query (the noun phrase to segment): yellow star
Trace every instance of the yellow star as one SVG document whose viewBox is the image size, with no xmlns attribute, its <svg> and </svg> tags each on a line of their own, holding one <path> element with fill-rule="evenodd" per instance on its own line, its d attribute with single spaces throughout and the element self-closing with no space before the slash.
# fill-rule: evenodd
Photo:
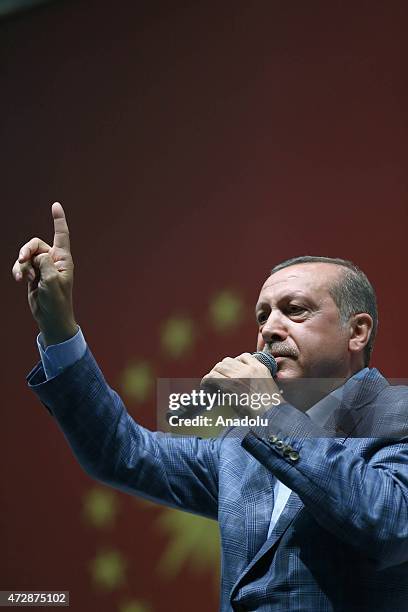
<svg viewBox="0 0 408 612">
<path fill-rule="evenodd" d="M 151 611 L 151 607 L 144 602 L 143 602 L 139 600 L 133 600 L 126 602 L 120 606 L 119 612 L 149 612 Z"/>
<path fill-rule="evenodd" d="M 229 290 L 224 290 L 214 297 L 210 305 L 210 317 L 215 328 L 220 332 L 229 330 L 237 326 L 241 323 L 243 316 L 243 304 L 241 298 Z"/>
<path fill-rule="evenodd" d="M 99 553 L 90 564 L 90 569 L 94 583 L 99 587 L 109 590 L 114 590 L 123 584 L 125 580 L 124 574 L 125 574 L 126 563 L 121 553 L 115 550 L 112 550 Z"/>
<path fill-rule="evenodd" d="M 87 521 L 95 527 L 104 527 L 109 526 L 113 523 L 117 510 L 117 497 L 114 491 L 100 487 L 94 487 L 85 494 L 84 499 L 84 515 Z"/>
<path fill-rule="evenodd" d="M 202 572 L 210 570 L 214 571 L 214 576 L 217 589 L 219 585 L 220 546 L 218 523 L 209 519 L 172 509 L 166 508 L 161 513 L 157 521 L 158 530 L 166 533 L 170 540 L 166 550 L 160 560 L 158 570 L 169 579 L 179 574 L 184 564 L 197 572 Z"/>
<path fill-rule="evenodd" d="M 153 387 L 153 375 L 151 367 L 147 362 L 142 361 L 140 362 L 134 362 L 129 364 L 122 373 L 121 380 L 121 386 L 124 392 L 131 398 L 141 402 L 145 401 L 148 397 Z"/>
<path fill-rule="evenodd" d="M 167 320 L 164 324 L 162 328 L 161 340 L 162 346 L 166 354 L 172 358 L 179 358 L 189 350 L 192 346 L 194 338 L 193 327 L 193 323 L 191 319 L 183 317 L 174 317 Z"/>
</svg>

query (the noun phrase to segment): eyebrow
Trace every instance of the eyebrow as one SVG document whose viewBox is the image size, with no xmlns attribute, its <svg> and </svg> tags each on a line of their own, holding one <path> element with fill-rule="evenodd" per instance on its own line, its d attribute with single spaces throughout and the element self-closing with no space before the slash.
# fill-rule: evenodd
<svg viewBox="0 0 408 612">
<path fill-rule="evenodd" d="M 278 302 L 282 300 L 290 301 L 293 299 L 300 299 L 304 300 L 310 304 L 315 304 L 315 302 L 312 298 L 308 296 L 303 292 L 299 290 L 294 290 L 289 293 L 285 294 L 280 298 L 279 298 Z M 261 301 L 256 304 L 255 309 L 255 317 L 259 310 L 270 307 L 269 303 L 265 301 Z"/>
<path fill-rule="evenodd" d="M 266 307 L 264 306 L 270 306 L 265 302 L 258 302 L 255 307 L 255 308 L 254 312 L 256 317 L 257 312 L 262 309 Z"/>
</svg>

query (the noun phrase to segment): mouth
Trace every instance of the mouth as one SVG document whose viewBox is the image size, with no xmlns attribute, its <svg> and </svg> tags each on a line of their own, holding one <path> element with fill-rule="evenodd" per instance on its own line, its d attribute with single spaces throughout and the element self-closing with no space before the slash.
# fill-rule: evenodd
<svg viewBox="0 0 408 612">
<path fill-rule="evenodd" d="M 282 355 L 275 355 L 274 358 L 276 362 L 278 367 L 278 372 L 280 369 L 283 361 L 289 357 Z"/>
<path fill-rule="evenodd" d="M 277 371 L 279 372 L 282 368 L 283 365 L 284 367 L 284 361 L 288 359 L 292 360 L 296 360 L 297 359 L 297 355 L 296 355 L 291 352 L 280 352 L 278 348 L 276 351 L 272 350 L 267 350 L 265 351 L 275 359 L 277 366 Z"/>
<path fill-rule="evenodd" d="M 274 355 L 274 358 L 276 362 L 277 366 L 277 373 L 280 373 L 282 370 L 282 368 L 285 369 L 285 360 L 295 360 L 296 358 L 292 355 Z"/>
</svg>

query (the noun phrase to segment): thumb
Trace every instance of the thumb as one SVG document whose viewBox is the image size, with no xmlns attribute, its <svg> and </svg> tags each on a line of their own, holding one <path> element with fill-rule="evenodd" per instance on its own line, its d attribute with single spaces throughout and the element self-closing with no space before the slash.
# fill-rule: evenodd
<svg viewBox="0 0 408 612">
<path fill-rule="evenodd" d="M 35 269 L 40 271 L 40 275 L 41 279 L 45 282 L 51 282 L 57 278 L 58 272 L 51 256 L 49 253 L 43 253 L 35 256 L 32 260 L 33 265 Z"/>
</svg>

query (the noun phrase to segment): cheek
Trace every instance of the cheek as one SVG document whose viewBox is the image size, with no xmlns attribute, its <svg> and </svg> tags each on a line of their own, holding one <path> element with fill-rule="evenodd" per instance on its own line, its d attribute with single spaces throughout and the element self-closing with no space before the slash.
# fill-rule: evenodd
<svg viewBox="0 0 408 612">
<path fill-rule="evenodd" d="M 262 351 L 265 345 L 261 332 L 258 332 L 257 339 L 257 351 Z"/>
<path fill-rule="evenodd" d="M 308 333 L 303 335 L 299 333 L 293 338 L 299 352 L 297 363 L 302 367 L 309 366 L 320 361 L 322 359 L 326 358 L 328 352 L 328 345 L 332 343 L 327 336 L 316 333 Z"/>
<path fill-rule="evenodd" d="M 299 346 L 302 355 L 307 359 L 309 363 L 319 363 L 325 360 L 333 361 L 344 355 L 345 351 L 347 348 L 347 338 L 332 327 L 330 327 L 324 330 L 320 330 L 309 337 L 303 339 L 299 339 Z"/>
</svg>

